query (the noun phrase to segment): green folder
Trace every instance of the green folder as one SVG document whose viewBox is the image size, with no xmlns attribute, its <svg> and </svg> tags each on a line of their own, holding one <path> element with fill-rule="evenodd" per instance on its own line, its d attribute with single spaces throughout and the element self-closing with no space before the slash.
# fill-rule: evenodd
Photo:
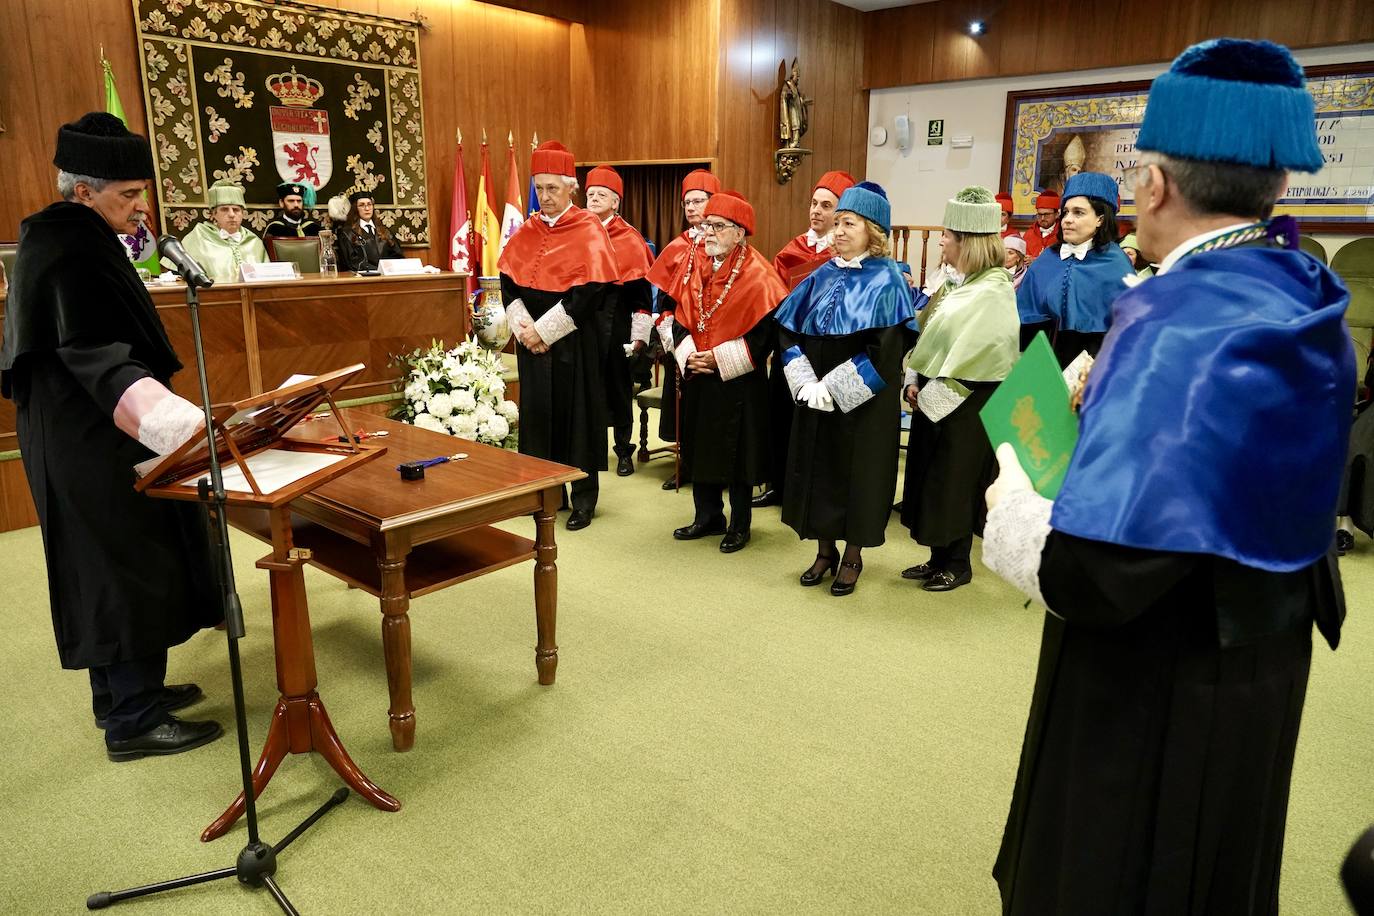
<svg viewBox="0 0 1374 916">
<path fill-rule="evenodd" d="M 1071 410 L 1069 389 L 1044 331 L 1038 333 L 1009 374 L 979 413 L 994 450 L 1003 442 L 1010 442 L 1037 492 L 1051 500 L 1059 492 L 1078 438 L 1078 416 Z"/>
</svg>

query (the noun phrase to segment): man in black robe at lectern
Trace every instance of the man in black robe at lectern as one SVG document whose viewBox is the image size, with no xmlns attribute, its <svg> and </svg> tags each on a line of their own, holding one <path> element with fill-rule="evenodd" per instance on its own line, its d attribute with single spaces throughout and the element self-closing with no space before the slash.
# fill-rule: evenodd
<svg viewBox="0 0 1374 916">
<path fill-rule="evenodd" d="M 182 367 L 118 233 L 135 233 L 148 213 L 144 192 L 154 173 L 149 143 L 108 113 L 92 113 L 59 129 L 55 162 L 62 201 L 24 219 L 9 292 L 0 360 L 0 391 L 16 404 L 18 441 L 42 531 L 47 564 L 52 617 L 60 662 L 67 669 L 89 669 L 95 723 L 104 729 L 108 756 L 116 761 L 183 752 L 214 740 L 223 732 L 217 721 L 181 721 L 169 713 L 203 697 L 195 684 L 164 686 L 168 650 L 221 618 L 204 514 L 193 504 L 148 498 L 134 491 L 134 464 L 173 450 L 203 426 L 203 410 L 169 391 L 171 376 Z"/>
</svg>

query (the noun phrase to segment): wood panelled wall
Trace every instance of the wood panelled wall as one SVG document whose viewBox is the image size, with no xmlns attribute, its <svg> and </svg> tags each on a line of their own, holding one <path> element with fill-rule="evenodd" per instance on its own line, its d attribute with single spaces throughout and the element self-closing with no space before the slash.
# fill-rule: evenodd
<svg viewBox="0 0 1374 916">
<path fill-rule="evenodd" d="M 717 25 L 721 0 L 661 0 L 649 4 L 638 0 L 599 0 L 587 25 L 572 26 L 572 111 L 577 137 L 573 150 L 579 162 L 628 162 L 657 159 L 708 160 L 716 156 L 717 104 Z"/>
<path fill-rule="evenodd" d="M 959 80 L 1113 67 L 1170 60 L 1191 43 L 1221 36 L 1271 40 L 1296 48 L 1336 45 L 1374 40 L 1374 3 L 1369 0 L 1158 0 L 1152 3 L 1114 4 L 1091 0 L 1063 0 L 1054 4 L 1010 4 L 1000 0 L 938 0 L 915 6 L 876 11 L 865 16 L 866 57 L 864 84 L 869 89 Z M 986 21 L 988 32 L 977 40 L 967 34 L 968 22 L 978 19 Z"/>
<path fill-rule="evenodd" d="M 720 37 L 718 170 L 724 185 L 742 191 L 754 206 L 758 225 L 753 243 L 771 257 L 792 237 L 807 229 L 807 211 L 814 182 L 827 170 L 843 169 L 861 179 L 866 161 L 867 97 L 862 88 L 864 49 L 863 13 L 825 0 L 720 0 Z M 781 83 L 783 60 L 789 68 L 793 57 L 798 57 L 803 93 L 815 99 L 804 144 L 812 150 L 788 185 L 776 183 L 773 163 L 778 115 L 778 88 Z"/>
</svg>

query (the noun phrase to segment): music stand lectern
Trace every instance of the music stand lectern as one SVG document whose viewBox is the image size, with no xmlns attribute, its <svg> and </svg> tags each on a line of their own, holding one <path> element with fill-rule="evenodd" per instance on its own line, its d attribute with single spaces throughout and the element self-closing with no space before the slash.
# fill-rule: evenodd
<svg viewBox="0 0 1374 916">
<path fill-rule="evenodd" d="M 214 436 L 199 433 L 170 454 L 139 464 L 136 489 L 151 497 L 199 501 L 209 508 L 212 538 L 223 539 L 227 533 L 224 506 L 249 507 L 269 512 L 273 552 L 255 564 L 269 573 L 277 682 L 280 693 L 261 755 L 251 774 L 252 797 L 256 800 L 287 753 L 320 752 L 347 785 L 382 810 L 397 811 L 401 803 L 371 782 L 348 756 L 319 698 L 303 572 L 310 551 L 293 546 L 289 502 L 385 453 L 385 447 L 363 445 L 347 430 L 333 394 L 366 368 L 359 363 L 224 406 L 208 409 Z M 94 893 L 87 901 L 88 909 L 103 908 L 117 901 L 233 876 L 245 883 L 266 886 L 285 913 L 296 912 L 272 879 L 276 855 L 349 793 L 343 788 L 274 847 L 258 841 L 255 807 L 243 792 L 200 836 L 204 842 L 220 837 L 248 809 L 249 844 L 240 852 L 236 866 L 122 891 Z M 236 640 L 243 635 L 240 612 L 226 614 L 244 790 L 250 784 L 241 679 Z M 284 438 L 290 429 L 327 402 L 340 428 L 339 441 L 326 442 Z M 212 456 L 222 470 L 222 496 L 210 496 Z M 215 560 L 222 568 L 228 561 L 227 544 L 221 543 Z M 219 569 L 227 593 L 232 591 L 232 570 Z M 226 602 L 237 605 L 236 595 Z"/>
</svg>

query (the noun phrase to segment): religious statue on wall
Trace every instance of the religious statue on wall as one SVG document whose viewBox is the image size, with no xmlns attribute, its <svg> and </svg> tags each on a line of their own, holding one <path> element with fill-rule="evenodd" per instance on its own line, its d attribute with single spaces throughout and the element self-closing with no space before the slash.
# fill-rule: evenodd
<svg viewBox="0 0 1374 916">
<path fill-rule="evenodd" d="M 785 184 L 790 181 L 804 156 L 810 154 L 810 150 L 801 147 L 802 138 L 809 129 L 809 108 L 815 100 L 806 98 L 801 88 L 797 61 L 794 57 L 789 75 L 786 70 L 786 61 L 780 68 L 784 76 L 779 91 L 779 112 L 778 131 L 779 147 L 775 153 L 775 170 L 779 184 Z"/>
</svg>

